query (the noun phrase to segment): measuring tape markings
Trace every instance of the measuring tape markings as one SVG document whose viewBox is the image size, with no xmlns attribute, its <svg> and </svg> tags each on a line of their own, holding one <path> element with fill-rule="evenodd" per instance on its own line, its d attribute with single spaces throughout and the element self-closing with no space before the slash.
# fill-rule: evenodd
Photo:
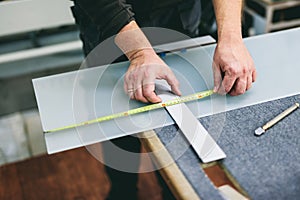
<svg viewBox="0 0 300 200">
<path fill-rule="evenodd" d="M 45 133 L 56 132 L 79 127 L 92 124 L 110 120 L 127 116 L 145 112 L 148 111 L 157 109 L 178 104 L 192 101 L 204 98 L 209 96 L 213 94 L 213 90 L 209 90 L 205 91 L 189 95 L 164 102 L 149 105 L 133 109 L 127 111 L 100 117 L 99 118 L 87 121 L 58 128 L 49 130 L 44 132 Z"/>
</svg>

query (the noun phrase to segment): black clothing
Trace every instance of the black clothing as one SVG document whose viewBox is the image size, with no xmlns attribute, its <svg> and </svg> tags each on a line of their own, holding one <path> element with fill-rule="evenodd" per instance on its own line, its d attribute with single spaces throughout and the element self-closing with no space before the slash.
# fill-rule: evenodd
<svg viewBox="0 0 300 200">
<path fill-rule="evenodd" d="M 126 0 L 73 0 L 76 6 L 76 10 L 80 10 L 80 13 L 96 26 L 102 40 L 106 39 L 106 38 L 116 34 L 127 24 L 132 20 L 136 20 L 141 27 L 148 26 L 155 27 L 159 25 L 161 26 L 166 21 L 165 16 L 167 17 L 169 12 L 177 13 L 177 18 L 180 18 L 180 22 L 181 30 L 178 30 L 189 35 L 196 36 L 200 19 L 200 13 L 201 7 L 200 0 Z M 173 27 L 165 23 L 163 27 L 177 30 L 178 27 Z M 156 20 L 158 15 L 161 15 L 162 23 Z M 174 20 L 168 20 L 169 24 Z"/>
<path fill-rule="evenodd" d="M 98 27 L 101 33 L 102 37 L 106 38 L 117 33 L 121 28 L 133 19 L 134 14 L 132 11 L 132 6 L 128 4 L 123 0 L 74 0 L 75 5 L 88 17 L 90 21 Z"/>
<path fill-rule="evenodd" d="M 83 49 L 86 56 L 100 43 L 107 38 L 116 34 L 127 24 L 132 20 L 136 20 L 139 26 L 144 27 L 161 27 L 176 30 L 192 37 L 197 36 L 198 32 L 198 28 L 200 21 L 200 0 L 114 0 L 74 0 L 75 5 L 71 8 L 80 32 L 80 37 L 83 42 Z M 106 166 L 106 170 L 111 180 L 112 186 L 109 199 L 136 199 L 136 191 L 137 173 L 128 173 L 119 171 Z M 110 141 L 124 150 L 134 152 L 139 152 L 141 145 L 139 141 L 136 137 L 127 136 Z M 104 159 L 111 162 L 115 162 L 109 152 L 108 143 L 104 142 L 103 147 Z M 132 166 L 136 167 L 136 171 L 138 171 L 140 160 L 137 157 Z M 170 199 L 170 196 L 164 196 L 164 199 Z"/>
</svg>

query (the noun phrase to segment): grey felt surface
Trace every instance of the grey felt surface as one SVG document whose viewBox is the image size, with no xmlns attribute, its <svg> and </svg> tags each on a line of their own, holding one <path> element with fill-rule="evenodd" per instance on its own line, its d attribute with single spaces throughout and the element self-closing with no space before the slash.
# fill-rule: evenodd
<svg viewBox="0 0 300 200">
<path fill-rule="evenodd" d="M 182 134 L 178 131 L 178 127 L 175 125 L 171 125 L 165 127 L 161 129 L 154 129 L 160 139 L 176 162 L 178 166 L 183 173 L 186 177 L 194 189 L 201 199 L 206 200 L 219 200 L 223 198 L 219 193 L 216 187 L 213 185 L 200 166 L 200 161 L 194 150 L 189 145 L 187 141 Z"/>
<path fill-rule="evenodd" d="M 300 102 L 300 95 L 292 97 L 248 107 L 227 113 L 226 118 L 226 124 L 219 139 L 219 143 L 228 156 L 224 161 L 224 165 L 248 193 L 254 199 L 300 199 L 300 108 L 270 129 L 262 137 L 255 137 L 253 134 L 256 128 L 263 125 L 275 116 L 292 105 L 296 102 Z"/>
<path fill-rule="evenodd" d="M 209 131 L 227 155 L 227 158 L 222 161 L 223 164 L 252 199 L 299 199 L 300 195 L 300 109 L 298 109 L 268 130 L 265 134 L 260 137 L 254 136 L 254 130 L 261 126 L 292 105 L 296 102 L 300 102 L 300 94 L 282 99 L 243 108 L 212 116 L 201 118 L 200 121 Z M 215 191 L 208 182 L 207 178 L 203 178 L 204 175 L 199 166 L 199 161 L 195 154 L 190 148 L 176 161 L 179 166 L 196 190 L 200 197 L 204 199 L 216 199 L 212 196 Z M 176 127 L 173 125 L 158 131 L 159 138 L 166 144 L 174 137 Z M 177 153 L 175 149 L 169 148 L 172 155 Z"/>
</svg>

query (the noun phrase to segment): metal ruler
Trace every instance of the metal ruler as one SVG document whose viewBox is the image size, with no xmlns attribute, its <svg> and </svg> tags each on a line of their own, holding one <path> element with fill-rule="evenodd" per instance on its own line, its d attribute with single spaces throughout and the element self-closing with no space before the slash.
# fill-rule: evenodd
<svg viewBox="0 0 300 200">
<path fill-rule="evenodd" d="M 198 120 L 184 102 L 180 104 L 176 104 L 166 107 L 166 109 L 170 115 L 176 123 L 185 137 L 191 145 L 203 163 L 206 163 L 226 158 L 226 154 L 223 151 L 211 136 L 208 132 Z M 179 97 L 167 91 L 170 90 L 170 86 L 164 81 L 159 81 L 159 83 L 157 82 L 158 87 L 160 87 L 160 90 L 158 90 L 158 96 L 164 101 L 168 101 Z"/>
</svg>

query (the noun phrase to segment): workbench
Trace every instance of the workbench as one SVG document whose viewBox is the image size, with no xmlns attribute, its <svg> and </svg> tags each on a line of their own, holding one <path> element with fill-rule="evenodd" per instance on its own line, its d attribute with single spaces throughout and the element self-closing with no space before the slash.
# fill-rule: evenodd
<svg viewBox="0 0 300 200">
<path fill-rule="evenodd" d="M 187 103 L 187 105 L 225 152 L 227 156 L 224 160 L 211 164 L 203 165 L 193 150 L 188 145 L 183 135 L 178 134 L 177 127 L 165 110 L 151 111 L 144 115 L 142 114 L 98 124 L 57 132 L 48 132 L 45 136 L 49 154 L 110 139 L 140 132 L 141 139 L 148 150 L 153 152 L 153 159 L 158 166 L 163 166 L 161 170 L 163 175 L 174 194 L 179 199 L 224 199 L 220 192 L 204 172 L 203 167 L 207 169 L 212 165 L 219 165 L 235 188 L 245 196 L 255 199 L 296 199 L 300 194 L 299 182 L 300 172 L 299 159 L 300 147 L 299 109 L 267 131 L 263 136 L 259 137 L 254 136 L 254 130 L 262 125 L 293 104 L 300 101 L 299 77 L 300 69 L 296 64 L 299 60 L 299 40 L 300 28 L 245 39 L 245 43 L 254 59 L 258 73 L 258 78 L 252 89 L 248 91 L 244 95 L 236 97 L 228 97 L 214 96 L 197 102 Z M 128 64 L 120 63 L 111 68 L 94 68 L 72 73 L 67 73 L 33 80 L 44 130 L 46 131 L 76 122 L 84 121 L 114 112 L 143 105 L 138 102 L 130 101 L 122 91 L 122 77 Z M 183 70 L 176 74 L 185 89 L 183 95 L 213 87 L 211 67 L 211 61 L 215 45 L 209 45 L 204 48 L 200 47 L 166 56 L 165 60 L 174 71 Z M 214 98 L 218 100 L 224 100 L 221 107 L 214 104 Z M 188 69 L 190 62 L 195 68 Z M 96 81 L 96 89 L 92 83 Z M 149 116 L 153 120 L 149 124 Z M 99 80 L 99 71 L 102 76 Z M 88 96 L 92 95 L 93 99 Z"/>
<path fill-rule="evenodd" d="M 261 34 L 283 29 L 295 27 L 300 25 L 300 21 L 299 16 L 295 18 L 290 19 L 285 15 L 284 11 L 295 12 L 299 13 L 300 7 L 300 2 L 296 0 L 248 0 L 245 2 L 245 6 L 244 10 L 252 16 L 254 22 L 254 26 L 256 30 L 256 34 Z M 277 12 L 282 12 L 279 17 Z M 277 14 L 276 18 L 280 19 L 275 19 L 275 14 Z"/>
</svg>

